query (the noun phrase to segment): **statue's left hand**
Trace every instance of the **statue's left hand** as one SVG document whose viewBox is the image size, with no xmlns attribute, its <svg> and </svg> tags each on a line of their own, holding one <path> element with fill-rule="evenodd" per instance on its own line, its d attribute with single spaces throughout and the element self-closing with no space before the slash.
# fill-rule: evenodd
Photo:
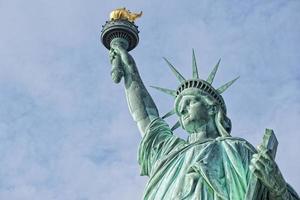
<svg viewBox="0 0 300 200">
<path fill-rule="evenodd" d="M 280 196 L 286 192 L 287 188 L 286 183 L 276 163 L 273 158 L 269 155 L 269 151 L 265 148 L 263 146 L 259 146 L 258 149 L 258 153 L 253 155 L 250 166 L 250 169 L 257 178 L 260 179 L 263 184 L 268 188 L 272 195 L 276 196 Z"/>
</svg>

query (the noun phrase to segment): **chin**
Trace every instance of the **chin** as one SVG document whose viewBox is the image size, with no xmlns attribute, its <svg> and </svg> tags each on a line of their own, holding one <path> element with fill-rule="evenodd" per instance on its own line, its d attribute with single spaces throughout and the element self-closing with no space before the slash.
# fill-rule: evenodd
<svg viewBox="0 0 300 200">
<path fill-rule="evenodd" d="M 187 119 L 185 119 L 182 124 L 184 126 L 182 127 L 186 127 L 185 128 L 190 126 L 191 125 L 191 121 Z"/>
<path fill-rule="evenodd" d="M 189 122 L 183 123 L 183 127 L 188 133 L 189 131 L 188 130 L 194 127 L 194 123 L 190 121 Z"/>
</svg>

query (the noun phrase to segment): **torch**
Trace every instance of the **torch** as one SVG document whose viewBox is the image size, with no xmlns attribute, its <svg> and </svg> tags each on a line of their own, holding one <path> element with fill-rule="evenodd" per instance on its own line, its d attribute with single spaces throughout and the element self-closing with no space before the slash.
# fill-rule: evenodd
<svg viewBox="0 0 300 200">
<path fill-rule="evenodd" d="M 110 17 L 109 21 L 106 21 L 105 25 L 102 26 L 101 37 L 101 41 L 105 47 L 109 50 L 111 49 L 112 45 L 117 46 L 123 48 L 129 52 L 136 47 L 139 41 L 138 30 L 138 26 L 135 25 L 134 20 L 142 15 L 142 13 L 132 13 L 125 8 L 123 8 L 114 10 L 110 13 Z M 114 83 L 119 83 L 124 73 L 120 56 L 116 56 L 112 61 L 112 70 L 111 72 Z"/>
</svg>

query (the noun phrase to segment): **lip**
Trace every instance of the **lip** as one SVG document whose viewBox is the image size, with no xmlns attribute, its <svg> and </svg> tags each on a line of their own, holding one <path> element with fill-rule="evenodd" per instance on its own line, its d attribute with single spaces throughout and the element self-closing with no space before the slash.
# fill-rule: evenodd
<svg viewBox="0 0 300 200">
<path fill-rule="evenodd" d="M 185 120 L 190 116 L 188 115 L 184 117 L 183 116 L 183 120 Z"/>
</svg>

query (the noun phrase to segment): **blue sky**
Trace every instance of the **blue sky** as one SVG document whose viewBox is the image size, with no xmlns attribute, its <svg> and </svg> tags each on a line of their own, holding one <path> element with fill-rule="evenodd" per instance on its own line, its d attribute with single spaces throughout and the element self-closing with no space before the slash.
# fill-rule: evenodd
<svg viewBox="0 0 300 200">
<path fill-rule="evenodd" d="M 232 135 L 245 138 L 255 146 L 261 142 L 265 128 L 273 128 L 279 141 L 277 162 L 285 178 L 300 193 L 299 129 L 300 115 L 300 69 L 299 65 L 300 51 L 299 1 L 210 1 L 143 1 L 69 0 L 35 1 L 7 0 L 0 2 L 0 130 L 0 199 L 21 200 L 48 200 L 52 199 L 69 200 L 122 199 L 141 199 L 142 194 L 147 178 L 139 176 L 139 170 L 136 157 L 140 136 L 137 128 L 128 111 L 122 84 L 116 85 L 111 80 L 108 52 L 100 42 L 101 25 L 105 23 L 111 10 L 124 6 L 134 11 L 144 11 L 144 16 L 137 21 L 140 31 L 140 44 L 131 53 L 134 57 L 146 86 L 153 85 L 176 88 L 178 83 L 161 57 L 166 57 L 187 77 L 191 77 L 191 51 L 195 49 L 200 76 L 206 78 L 209 72 L 219 59 L 223 58 L 213 86 L 217 87 L 239 75 L 242 77 L 223 95 L 226 102 L 229 116 L 233 124 Z M 168 111 L 173 105 L 173 100 L 148 87 L 161 113 Z M 184 137 L 184 133 L 179 129 L 176 133 Z M 168 121 L 172 124 L 177 119 L 173 118 Z"/>
</svg>

